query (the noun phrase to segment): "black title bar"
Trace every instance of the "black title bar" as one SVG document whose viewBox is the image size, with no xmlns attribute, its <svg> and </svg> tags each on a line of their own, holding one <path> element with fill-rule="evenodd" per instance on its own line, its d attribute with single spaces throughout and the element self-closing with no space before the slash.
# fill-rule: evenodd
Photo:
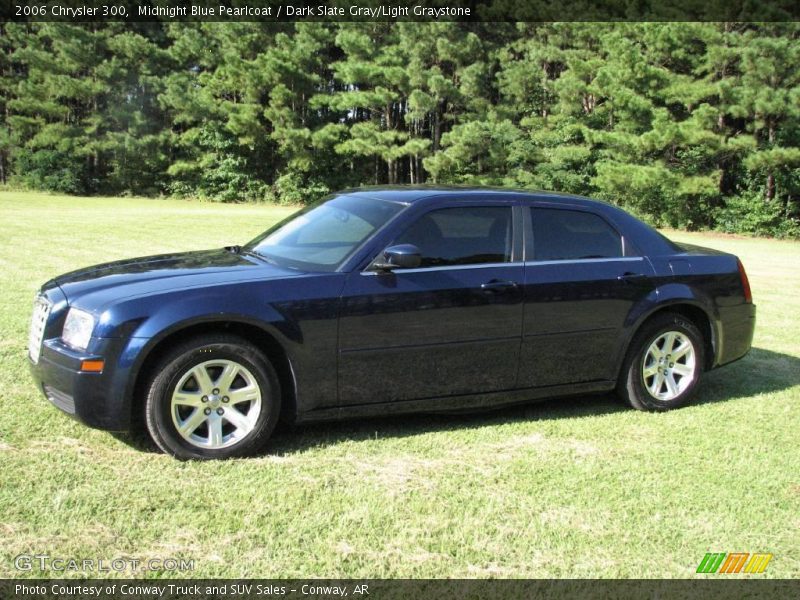
<svg viewBox="0 0 800 600">
<path fill-rule="evenodd" d="M 800 20 L 800 3 L 795 0 L 489 0 L 482 1 L 458 0 L 335 0 L 323 2 L 268 0 L 0 0 L 0 21 L 23 22 L 200 22 L 204 21 L 227 22 L 259 21 L 264 22 L 299 21 L 359 21 L 363 22 L 420 21 L 546 22 L 561 21 L 697 21 L 778 22 Z"/>
<path fill-rule="evenodd" d="M 544 600 L 570 598 L 592 599 L 597 598 L 633 599 L 662 598 L 701 598 L 708 600 L 739 598 L 796 599 L 800 593 L 800 580 L 732 579 L 699 576 L 695 579 L 669 580 L 384 580 L 260 580 L 126 579 L 86 579 L 46 580 L 36 579 L 0 580 L 0 597 L 4 600 L 103 600 L 122 598 L 133 600 L 184 600 L 327 599 L 348 598 L 352 600 L 427 599 L 491 600 L 535 598 Z"/>
</svg>

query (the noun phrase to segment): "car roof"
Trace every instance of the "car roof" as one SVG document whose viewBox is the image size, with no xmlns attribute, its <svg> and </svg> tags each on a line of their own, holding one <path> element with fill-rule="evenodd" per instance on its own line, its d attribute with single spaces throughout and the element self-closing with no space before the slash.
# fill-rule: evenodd
<svg viewBox="0 0 800 600">
<path fill-rule="evenodd" d="M 429 185 L 418 185 L 416 186 L 371 186 L 349 189 L 341 191 L 336 195 L 345 195 L 363 198 L 369 198 L 405 204 L 411 204 L 419 200 L 437 197 L 456 197 L 460 200 L 479 199 L 490 195 L 496 197 L 506 195 L 532 200 L 555 201 L 564 201 L 575 204 L 610 206 L 608 202 L 571 194 L 539 190 L 489 187 L 485 186 Z"/>
</svg>

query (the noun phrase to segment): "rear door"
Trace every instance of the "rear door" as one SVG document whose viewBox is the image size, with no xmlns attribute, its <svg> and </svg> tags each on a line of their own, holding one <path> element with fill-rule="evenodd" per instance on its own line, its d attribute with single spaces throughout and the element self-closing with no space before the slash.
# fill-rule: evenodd
<svg viewBox="0 0 800 600">
<path fill-rule="evenodd" d="M 505 201 L 463 203 L 429 210 L 420 214 L 388 244 L 414 244 L 420 249 L 424 261 L 419 268 L 380 272 L 367 270 L 351 273 L 345 285 L 340 314 L 339 389 L 341 406 L 377 403 L 496 391 L 513 388 L 517 374 L 522 322 L 522 282 L 524 273 L 521 229 L 513 225 L 514 201 Z"/>
<path fill-rule="evenodd" d="M 614 379 L 618 352 L 621 346 L 626 319 L 633 306 L 653 289 L 651 264 L 626 244 L 623 236 L 602 215 L 577 207 L 534 206 L 526 208 L 526 251 L 524 296 L 523 338 L 518 387 L 536 387 Z"/>
</svg>

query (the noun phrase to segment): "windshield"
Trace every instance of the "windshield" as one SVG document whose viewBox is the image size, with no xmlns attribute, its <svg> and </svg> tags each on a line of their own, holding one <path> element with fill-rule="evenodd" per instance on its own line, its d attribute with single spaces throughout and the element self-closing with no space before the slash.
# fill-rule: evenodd
<svg viewBox="0 0 800 600">
<path fill-rule="evenodd" d="M 319 204 L 310 206 L 276 225 L 248 244 L 245 248 L 279 265 L 307 270 L 334 271 L 368 238 L 402 209 L 402 205 L 382 200 L 349 196 L 340 196 Z"/>
</svg>

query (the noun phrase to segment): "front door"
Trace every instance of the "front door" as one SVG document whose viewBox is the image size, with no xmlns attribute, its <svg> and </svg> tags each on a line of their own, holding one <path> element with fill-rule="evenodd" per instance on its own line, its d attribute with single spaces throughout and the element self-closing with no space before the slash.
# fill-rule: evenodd
<svg viewBox="0 0 800 600">
<path fill-rule="evenodd" d="M 523 264 L 515 253 L 512 202 L 502 202 L 435 209 L 421 215 L 391 244 L 413 244 L 420 249 L 423 264 L 418 268 L 381 272 L 368 270 L 352 273 L 346 282 L 341 305 L 339 337 L 339 393 L 341 406 L 409 400 L 511 389 L 515 386 L 521 337 Z"/>
</svg>

